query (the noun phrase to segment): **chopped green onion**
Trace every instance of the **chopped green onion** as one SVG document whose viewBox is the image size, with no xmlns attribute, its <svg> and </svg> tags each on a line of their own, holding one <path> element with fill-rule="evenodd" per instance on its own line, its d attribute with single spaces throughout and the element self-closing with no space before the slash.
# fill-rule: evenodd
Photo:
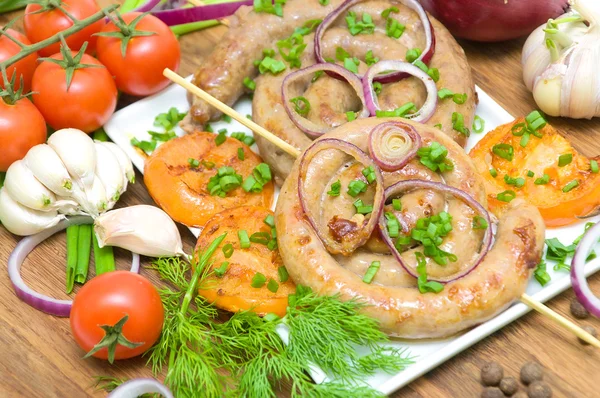
<svg viewBox="0 0 600 398">
<path fill-rule="evenodd" d="M 275 227 L 275 223 L 274 216 L 271 214 L 270 214 L 266 216 L 266 217 L 263 221 L 265 224 L 271 227 Z"/>
<path fill-rule="evenodd" d="M 260 74 L 265 74 L 266 72 L 270 72 L 275 75 L 285 70 L 286 68 L 285 64 L 281 61 L 279 61 L 267 56 L 262 60 L 258 66 Z"/>
<path fill-rule="evenodd" d="M 309 102 L 305 97 L 301 96 L 293 98 L 289 101 L 294 104 L 295 108 L 295 110 L 299 115 L 303 116 L 307 116 L 310 111 L 311 107 L 311 106 Z"/>
<path fill-rule="evenodd" d="M 323 6 L 329 5 L 330 0 L 319 0 L 319 3 Z"/>
<path fill-rule="evenodd" d="M 275 280 L 271 279 L 270 279 L 267 285 L 267 289 L 273 293 L 277 293 L 278 289 L 279 289 L 279 285 Z"/>
<path fill-rule="evenodd" d="M 372 165 L 370 165 L 362 170 L 362 174 L 364 175 L 370 185 L 372 183 L 376 180 L 376 176 L 374 168 Z"/>
<path fill-rule="evenodd" d="M 481 133 L 484 131 L 485 127 L 485 120 L 478 115 L 475 115 L 474 120 L 472 126 L 473 131 L 476 133 Z"/>
<path fill-rule="evenodd" d="M 215 163 L 210 161 L 202 160 L 201 163 L 205 168 L 210 169 L 214 168 L 215 167 Z"/>
<path fill-rule="evenodd" d="M 404 32 L 405 28 L 405 26 L 395 19 L 391 18 L 387 18 L 386 25 L 386 35 L 389 37 L 397 39 L 401 37 Z"/>
<path fill-rule="evenodd" d="M 439 124 L 435 124 L 434 127 L 440 129 L 441 131 L 443 127 L 442 124 L 438 123 Z"/>
<path fill-rule="evenodd" d="M 592 173 L 597 173 L 599 172 L 599 168 L 598 163 L 596 160 L 590 160 L 590 168 Z"/>
<path fill-rule="evenodd" d="M 312 83 L 316 82 L 324 73 L 324 71 L 322 70 L 316 71 L 312 79 L 311 80 Z"/>
<path fill-rule="evenodd" d="M 279 279 L 281 283 L 285 283 L 289 278 L 289 274 L 285 266 L 281 266 L 279 267 L 278 268 L 278 273 Z"/>
<path fill-rule="evenodd" d="M 497 144 L 492 147 L 492 152 L 496 155 L 506 160 L 511 161 L 513 160 L 514 154 L 514 149 L 511 144 L 499 143 L 501 144 Z"/>
<path fill-rule="evenodd" d="M 214 133 L 214 130 L 210 124 L 206 124 L 205 127 L 205 131 L 207 132 Z"/>
<path fill-rule="evenodd" d="M 470 136 L 470 132 L 468 128 L 465 127 L 464 122 L 464 118 L 462 114 L 458 112 L 453 112 L 452 117 L 452 123 L 453 129 L 464 135 L 468 137 Z"/>
<path fill-rule="evenodd" d="M 440 75 L 438 68 L 429 68 L 429 71 L 428 69 L 427 74 L 431 77 L 433 81 L 437 83 L 439 81 Z"/>
<path fill-rule="evenodd" d="M 254 91 L 256 87 L 256 82 L 248 77 L 245 77 L 243 81 L 243 85 L 249 89 L 249 90 Z"/>
<path fill-rule="evenodd" d="M 355 120 L 357 116 L 357 112 L 352 111 L 348 111 L 347 113 L 346 111 L 346 117 L 348 122 Z"/>
<path fill-rule="evenodd" d="M 200 161 L 198 159 L 188 158 L 188 164 L 193 168 L 198 168 L 200 164 Z"/>
<path fill-rule="evenodd" d="M 488 227 L 488 223 L 486 219 L 483 217 L 478 215 L 473 218 L 472 227 L 474 229 L 487 229 Z"/>
<path fill-rule="evenodd" d="M 419 68 L 424 72 L 427 73 L 429 70 L 428 66 L 423 62 L 422 61 L 417 59 L 411 63 Z"/>
<path fill-rule="evenodd" d="M 528 128 L 525 123 L 519 123 L 512 126 L 511 131 L 514 136 L 523 136 L 527 131 L 528 133 Z"/>
<path fill-rule="evenodd" d="M 267 13 L 279 16 L 279 17 L 283 17 L 283 6 L 286 2 L 286 0 L 276 0 L 273 2 L 270 0 L 254 0 L 254 11 L 258 13 L 261 12 Z"/>
<path fill-rule="evenodd" d="M 439 171 L 442 172 L 453 170 L 454 166 L 450 159 L 447 159 L 448 152 L 447 148 L 435 141 L 434 141 L 428 146 L 419 148 L 417 152 L 420 162 L 431 170 L 435 172 Z"/>
<path fill-rule="evenodd" d="M 551 279 L 550 275 L 547 273 L 546 268 L 546 264 L 544 260 L 541 260 L 541 261 L 536 267 L 534 271 L 534 275 L 537 281 L 543 286 L 545 286 Z"/>
<path fill-rule="evenodd" d="M 537 178 L 534 182 L 535 185 L 543 185 L 548 184 L 550 180 L 550 176 L 547 174 L 543 174 L 543 176 L 539 178 Z"/>
<path fill-rule="evenodd" d="M 514 191 L 510 190 L 506 190 L 502 192 L 497 194 L 496 198 L 501 201 L 506 202 L 510 202 L 514 199 L 516 198 L 516 194 Z"/>
<path fill-rule="evenodd" d="M 359 195 L 361 193 L 366 192 L 367 188 L 367 184 L 364 182 L 360 180 L 354 180 L 349 183 L 347 192 L 350 196 L 355 197 Z"/>
<path fill-rule="evenodd" d="M 413 63 L 422 53 L 422 51 L 421 50 L 417 48 L 412 48 L 414 49 L 410 49 L 406 52 L 405 59 L 406 57 L 406 62 Z"/>
<path fill-rule="evenodd" d="M 387 222 L 386 225 L 388 233 L 391 238 L 395 238 L 399 236 L 400 226 L 399 222 L 395 215 L 393 213 L 389 212 L 385 212 L 385 217 Z"/>
<path fill-rule="evenodd" d="M 136 138 L 135 137 L 130 140 L 131 145 L 141 149 L 142 150 L 146 153 L 149 154 L 156 149 L 157 143 L 157 141 L 153 139 L 154 140 L 148 141 L 140 141 Z"/>
<path fill-rule="evenodd" d="M 224 129 L 220 130 L 219 130 L 218 134 L 215 139 L 215 144 L 218 146 L 222 145 L 226 140 L 226 130 Z"/>
<path fill-rule="evenodd" d="M 373 85 L 374 92 L 378 95 L 381 93 L 383 87 L 382 83 L 378 82 L 374 82 Z"/>
<path fill-rule="evenodd" d="M 329 191 L 326 193 L 330 196 L 340 196 L 341 184 L 340 180 L 338 180 L 332 184 Z"/>
<path fill-rule="evenodd" d="M 429 292 L 438 293 L 442 291 L 444 287 L 441 283 L 434 281 L 427 281 L 427 274 L 425 256 L 419 252 L 415 252 L 417 260 L 417 266 L 418 280 L 417 280 L 420 293 L 425 293 Z"/>
<path fill-rule="evenodd" d="M 240 246 L 242 249 L 246 249 L 250 247 L 250 239 L 249 239 L 247 231 L 243 230 L 239 230 L 237 234 L 240 242 Z"/>
<path fill-rule="evenodd" d="M 371 66 L 379 61 L 379 58 L 374 56 L 372 50 L 368 50 L 365 56 L 365 63 L 369 66 Z"/>
<path fill-rule="evenodd" d="M 354 73 L 358 73 L 358 67 L 359 63 L 358 59 L 354 58 L 346 58 L 344 61 L 344 67 L 348 70 Z"/>
<path fill-rule="evenodd" d="M 559 167 L 563 167 L 571 163 L 573 158 L 573 155 L 569 153 L 568 154 L 564 154 L 559 156 L 558 161 L 558 165 Z"/>
<path fill-rule="evenodd" d="M 362 21 L 357 21 L 357 16 L 355 12 L 349 12 L 345 19 L 350 33 L 354 36 L 361 33 L 366 34 L 370 34 L 374 33 L 375 27 L 371 16 L 367 13 L 363 13 L 362 17 Z"/>
<path fill-rule="evenodd" d="M 438 96 L 440 99 L 444 99 L 450 97 L 451 97 L 455 94 L 452 91 L 446 88 L 441 88 L 443 89 L 438 90 Z"/>
<path fill-rule="evenodd" d="M 251 284 L 252 288 L 259 288 L 263 287 L 267 280 L 267 279 L 263 273 L 257 272 L 252 279 Z"/>
<path fill-rule="evenodd" d="M 253 137 L 242 132 L 234 132 L 231 134 L 231 138 L 237 139 L 237 140 L 242 142 L 248 146 L 252 146 L 253 145 L 255 141 Z"/>
<path fill-rule="evenodd" d="M 496 169 L 495 168 L 491 168 L 489 171 L 491 176 L 494 178 L 496 178 L 498 174 Z"/>
<path fill-rule="evenodd" d="M 373 261 L 370 265 L 362 280 L 365 283 L 370 284 L 374 278 L 378 271 L 380 267 L 380 261 Z"/>
<path fill-rule="evenodd" d="M 224 245 L 222 249 L 223 255 L 224 253 L 225 258 L 230 258 L 232 255 L 234 251 L 233 245 L 231 243 L 227 243 L 229 244 Z"/>
<path fill-rule="evenodd" d="M 399 211 L 403 210 L 402 209 L 402 204 L 400 199 L 395 198 L 395 199 L 392 200 L 392 202 L 394 210 Z"/>
<path fill-rule="evenodd" d="M 578 180 L 573 180 L 563 187 L 562 190 L 564 193 L 568 193 L 569 192 L 580 185 Z"/>
<path fill-rule="evenodd" d="M 519 188 L 524 186 L 525 184 L 525 179 L 518 177 L 520 178 L 511 178 L 510 176 L 506 175 L 504 176 L 504 180 L 507 185 L 511 185 L 515 186 Z"/>
<path fill-rule="evenodd" d="M 536 174 L 532 171 L 530 169 L 527 173 L 527 177 L 533 178 L 535 175 Z"/>
<path fill-rule="evenodd" d="M 529 127 L 533 130 L 536 131 L 546 126 L 547 122 L 538 110 L 532 112 L 525 118 Z"/>
<path fill-rule="evenodd" d="M 215 276 L 219 277 L 217 278 L 222 278 L 226 272 L 228 268 L 229 264 L 229 262 L 225 261 L 223 262 L 222 262 L 219 268 L 215 268 L 214 270 Z"/>
<path fill-rule="evenodd" d="M 228 114 L 223 114 L 221 119 L 227 123 L 230 123 L 232 120 L 231 116 L 227 115 Z"/>
<path fill-rule="evenodd" d="M 341 62 L 345 62 L 343 61 L 348 58 L 352 58 L 352 56 L 342 47 L 337 47 L 336 50 L 336 59 Z"/>
<path fill-rule="evenodd" d="M 410 112 L 415 112 L 417 109 L 413 102 L 409 102 L 394 110 L 382 111 L 384 110 L 376 110 L 376 117 L 403 117 Z"/>
<path fill-rule="evenodd" d="M 249 238 L 250 242 L 260 244 L 267 245 L 271 239 L 271 234 L 267 232 L 257 232 L 252 234 Z"/>
<path fill-rule="evenodd" d="M 237 156 L 239 160 L 245 160 L 245 158 L 244 149 L 240 147 L 237 151 Z"/>
<path fill-rule="evenodd" d="M 399 11 L 400 10 L 396 7 L 392 7 L 385 9 L 381 14 L 382 19 L 387 19 L 391 13 L 398 13 Z"/>
<path fill-rule="evenodd" d="M 372 212 L 373 210 L 373 206 L 365 206 L 361 199 L 357 199 L 353 204 L 354 205 L 356 209 L 358 214 L 368 214 Z"/>
</svg>

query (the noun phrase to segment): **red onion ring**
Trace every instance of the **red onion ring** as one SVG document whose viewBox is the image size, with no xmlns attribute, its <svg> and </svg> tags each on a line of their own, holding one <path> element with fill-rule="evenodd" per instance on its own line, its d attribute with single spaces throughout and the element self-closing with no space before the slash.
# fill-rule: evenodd
<svg viewBox="0 0 600 398">
<path fill-rule="evenodd" d="M 160 3 L 161 3 L 161 0 L 148 0 L 148 1 L 131 11 L 132 12 L 140 12 L 144 13 L 145 12 L 149 12 Z"/>
<path fill-rule="evenodd" d="M 146 394 L 159 394 L 165 398 L 174 398 L 172 393 L 165 385 L 154 379 L 148 378 L 135 378 L 137 379 L 132 379 L 122 384 L 110 393 L 107 398 L 136 398 L 139 396 Z"/>
<path fill-rule="evenodd" d="M 571 265 L 571 279 L 573 290 L 577 298 L 584 307 L 592 314 L 597 317 L 600 317 L 600 300 L 591 290 L 585 276 L 585 269 L 586 259 L 592 250 L 597 244 L 600 237 L 600 223 L 597 223 L 589 228 L 584 235 L 575 251 Z"/>
<path fill-rule="evenodd" d="M 435 51 L 435 35 L 433 27 L 429 19 L 427 14 L 421 5 L 417 0 L 395 0 L 391 3 L 399 2 L 411 9 L 417 13 L 424 27 L 426 39 L 426 46 L 422 53 L 417 59 L 428 65 Z M 364 0 L 347 0 L 328 15 L 319 26 L 316 31 L 314 40 L 315 54 L 315 58 L 318 63 L 322 63 L 326 62 L 323 56 L 321 42 L 325 32 L 332 23 L 343 13 L 353 6 Z M 409 76 L 403 71 L 397 71 L 377 76 L 374 81 L 384 83 L 389 83 L 398 81 Z"/>
<path fill-rule="evenodd" d="M 462 200 L 480 214 L 486 221 L 488 225 L 485 231 L 480 252 L 475 261 L 468 267 L 464 270 L 454 275 L 440 278 L 428 278 L 428 280 L 446 283 L 454 281 L 467 275 L 475 269 L 482 261 L 491 248 L 493 235 L 492 230 L 492 222 L 489 214 L 486 209 L 473 198 L 465 192 L 453 187 L 440 183 L 414 179 L 397 182 L 389 187 L 385 191 L 385 201 L 401 192 L 412 188 L 429 189 L 435 190 L 450 194 Z M 386 223 L 385 217 L 382 213 L 379 220 L 379 228 L 384 241 L 391 251 L 394 256 L 407 273 L 416 278 L 419 277 L 415 270 L 406 265 L 388 233 Z"/>
<path fill-rule="evenodd" d="M 311 146 L 306 149 L 300 160 L 299 170 L 298 187 L 299 197 L 302 208 L 310 224 L 317 234 L 324 245 L 330 253 L 340 253 L 345 255 L 353 252 L 367 241 L 373 232 L 383 211 L 384 203 L 384 192 L 383 177 L 379 168 L 368 155 L 355 145 L 335 138 L 325 138 L 314 142 Z M 366 225 L 363 226 L 359 234 L 355 234 L 354 239 L 341 242 L 337 242 L 331 238 L 328 234 L 322 231 L 309 208 L 307 200 L 307 195 L 303 183 L 311 160 L 320 152 L 328 149 L 337 149 L 353 157 L 366 167 L 373 166 L 376 175 L 375 186 L 376 191 L 374 197 L 373 210 Z"/>
<path fill-rule="evenodd" d="M 412 125 L 396 121 L 379 124 L 369 134 L 369 151 L 371 156 L 375 162 L 382 170 L 391 172 L 402 168 L 416 156 L 418 150 L 422 145 L 422 141 L 420 136 Z M 409 141 L 413 144 L 408 151 L 394 151 L 390 140 L 394 138 L 391 137 L 398 129 L 409 138 L 405 141 Z M 384 147 L 388 149 L 387 153 L 383 152 Z M 385 145 L 388 141 L 391 145 Z"/>
<path fill-rule="evenodd" d="M 324 126 L 320 126 L 303 117 L 293 110 L 290 105 L 290 100 L 295 97 L 290 92 L 291 85 L 298 79 L 309 76 L 311 80 L 315 72 L 320 71 L 329 71 L 338 75 L 348 82 L 355 91 L 363 106 L 356 118 L 365 118 L 369 117 L 369 111 L 365 105 L 365 98 L 361 81 L 357 76 L 340 65 L 329 63 L 322 63 L 310 66 L 291 73 L 283 79 L 282 88 L 282 98 L 284 107 L 289 117 L 295 125 L 310 137 L 315 138 L 333 129 L 335 127 Z"/>
<path fill-rule="evenodd" d="M 182 8 L 151 12 L 153 15 L 169 26 L 173 26 L 187 23 L 219 19 L 227 17 L 233 14 L 242 6 L 246 5 L 250 6 L 253 5 L 253 0 L 242 1 L 205 5 L 187 8 Z"/>
<path fill-rule="evenodd" d="M 421 79 L 427 91 L 427 97 L 422 107 L 415 113 L 405 116 L 405 118 L 420 122 L 425 122 L 434 114 L 437 104 L 437 88 L 436 84 L 430 76 L 415 65 L 401 61 L 385 60 L 375 64 L 368 69 L 362 80 L 363 89 L 367 107 L 372 117 L 375 116 L 377 110 L 381 110 L 376 93 L 373 86 L 373 82 L 380 72 L 389 70 L 400 71 Z"/>
<path fill-rule="evenodd" d="M 77 216 L 61 221 L 55 226 L 45 230 L 37 234 L 26 237 L 21 240 L 10 255 L 8 261 L 8 273 L 16 294 L 19 298 L 31 306 L 39 310 L 55 316 L 65 317 L 69 317 L 72 304 L 72 300 L 60 300 L 38 293 L 26 285 L 20 274 L 21 267 L 25 259 L 37 245 L 56 233 L 65 229 L 70 225 L 93 224 L 93 219 L 86 216 Z M 133 253 L 131 272 L 139 273 L 140 262 L 139 254 Z"/>
</svg>

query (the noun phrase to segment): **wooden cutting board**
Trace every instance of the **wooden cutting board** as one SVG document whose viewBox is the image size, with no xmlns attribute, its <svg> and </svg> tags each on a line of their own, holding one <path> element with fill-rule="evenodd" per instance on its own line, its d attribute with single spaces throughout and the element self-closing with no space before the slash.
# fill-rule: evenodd
<svg viewBox="0 0 600 398">
<path fill-rule="evenodd" d="M 151 373 L 141 358 L 118 362 L 111 366 L 106 362 L 94 359 L 80 359 L 84 354 L 72 339 L 68 319 L 58 318 L 41 313 L 24 304 L 15 296 L 6 271 L 7 258 L 19 239 L 0 227 L 0 388 L 0 397 L 70 397 L 105 396 L 93 388 L 94 376 L 115 376 L 120 378 L 151 377 Z M 487 360 L 499 361 L 504 367 L 506 375 L 518 377 L 519 370 L 524 361 L 537 360 L 546 368 L 545 379 L 553 387 L 554 397 L 596 397 L 600 395 L 593 381 L 600 367 L 600 351 L 578 343 L 575 337 L 537 313 L 530 313 L 397 392 L 393 397 L 479 397 L 483 388 L 479 382 L 479 369 Z M 524 39 L 497 44 L 480 44 L 461 42 L 467 54 L 477 84 L 514 116 L 525 115 L 535 108 L 535 103 L 523 84 L 520 60 Z M 68 297 L 64 292 L 64 271 L 66 254 L 64 233 L 45 242 L 30 255 L 24 265 L 23 273 L 25 281 L 37 290 L 64 300 Z M 181 37 L 182 63 L 179 72 L 184 76 L 192 73 L 213 48 L 228 28 L 220 26 Z M 551 123 L 573 142 L 574 146 L 586 156 L 600 155 L 600 119 L 590 120 L 549 119 Z M 144 186 L 142 177 L 138 172 L 137 183 L 129 188 L 120 201 L 120 206 L 153 203 Z M 570 290 L 549 302 L 549 306 L 564 315 L 570 316 L 569 305 L 574 293 Z M 130 260 L 126 252 L 117 250 L 118 268 L 126 269 Z M 196 243 L 187 228 L 180 228 L 188 251 Z M 590 279 L 593 291 L 600 293 L 600 273 Z M 0 25 L 4 25 L 19 12 L 0 16 Z M 594 325 L 600 332 L 600 322 L 597 318 L 578 323 Z M 142 270 L 141 274 L 158 283 L 155 273 Z M 119 105 L 124 106 L 136 99 L 124 97 Z M 99 0 L 100 4 L 109 4 L 107 0 Z M 290 395 L 283 391 L 280 395 L 284 397 Z"/>
</svg>

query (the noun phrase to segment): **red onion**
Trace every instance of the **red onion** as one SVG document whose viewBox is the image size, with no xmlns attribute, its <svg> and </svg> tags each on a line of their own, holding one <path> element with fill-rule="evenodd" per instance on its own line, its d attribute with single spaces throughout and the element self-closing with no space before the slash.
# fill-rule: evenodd
<svg viewBox="0 0 600 398">
<path fill-rule="evenodd" d="M 411 125 L 396 121 L 379 124 L 369 133 L 369 151 L 376 164 L 384 171 L 394 171 L 402 168 L 411 160 L 416 156 L 418 150 L 422 144 L 421 137 Z"/>
<path fill-rule="evenodd" d="M 450 194 L 460 199 L 479 213 L 479 215 L 485 219 L 487 223 L 480 252 L 475 260 L 470 266 L 456 274 L 447 277 L 433 278 L 431 277 L 427 279 L 443 283 L 452 282 L 465 276 L 475 269 L 482 261 L 491 248 L 493 235 L 492 230 L 492 222 L 489 214 L 486 209 L 473 198 L 465 192 L 453 187 L 440 183 L 421 180 L 405 180 L 392 185 L 385 190 L 385 201 L 404 191 L 411 189 L 428 189 L 435 190 Z M 394 256 L 400 264 L 408 273 L 416 278 L 419 276 L 416 271 L 408 266 L 403 260 L 392 239 L 389 235 L 387 228 L 385 216 L 382 214 L 379 220 L 379 227 L 381 235 Z"/>
<path fill-rule="evenodd" d="M 8 270 L 9 276 L 18 297 L 34 308 L 53 315 L 64 317 L 69 317 L 72 304 L 72 300 L 60 300 L 52 298 L 36 292 L 26 285 L 20 274 L 21 267 L 25 259 L 37 245 L 56 233 L 65 229 L 70 225 L 93 224 L 92 218 L 85 216 L 77 216 L 62 221 L 53 227 L 34 235 L 23 238 L 17 245 L 9 257 L 8 262 Z M 139 254 L 133 253 L 131 272 L 139 273 Z"/>
<path fill-rule="evenodd" d="M 357 76 L 340 65 L 329 63 L 323 63 L 321 64 L 316 64 L 294 72 L 286 76 L 282 84 L 282 98 L 285 109 L 289 117 L 296 126 L 312 138 L 315 138 L 333 129 L 333 127 L 325 126 L 320 126 L 303 117 L 290 107 L 290 100 L 296 96 L 291 93 L 291 87 L 298 79 L 307 78 L 306 84 L 309 84 L 315 72 L 322 71 L 329 71 L 339 76 L 348 82 L 355 91 L 363 106 L 356 118 L 364 118 L 369 117 L 369 111 L 365 105 L 365 99 L 361 81 Z"/>
<path fill-rule="evenodd" d="M 426 39 L 426 45 L 421 54 L 417 59 L 428 65 L 435 51 L 435 37 L 434 30 L 428 17 L 423 8 L 417 0 L 393 0 L 391 3 L 399 2 L 416 12 L 420 19 L 424 28 Z M 350 8 L 364 0 L 347 0 L 328 15 L 319 26 L 315 33 L 314 45 L 315 47 L 315 58 L 318 63 L 324 63 L 325 61 L 322 52 L 322 40 L 325 32 L 335 21 L 338 17 Z M 401 71 L 393 71 L 395 72 L 380 75 L 375 78 L 375 81 L 385 83 L 396 82 L 408 76 L 409 75 Z"/>
<path fill-rule="evenodd" d="M 148 0 L 148 1 L 131 11 L 132 12 L 141 12 L 143 13 L 152 11 L 157 5 L 161 3 L 161 0 Z"/>
<path fill-rule="evenodd" d="M 425 122 L 434 114 L 437 104 L 437 89 L 436 84 L 432 78 L 426 73 L 415 65 L 401 61 L 385 60 L 375 64 L 368 69 L 362 80 L 363 88 L 367 107 L 372 116 L 376 116 L 376 111 L 381 109 L 373 86 L 373 82 L 380 72 L 389 70 L 400 71 L 407 74 L 421 79 L 424 84 L 427 91 L 427 97 L 422 107 L 416 112 L 404 117 L 419 122 Z"/>
<path fill-rule="evenodd" d="M 215 4 L 186 8 L 181 8 L 168 10 L 156 11 L 152 12 L 153 15 L 164 22 L 167 26 L 174 26 L 193 22 L 213 20 L 227 17 L 236 12 L 239 7 L 246 5 L 250 6 L 253 5 L 253 0 L 241 1 Z"/>
<path fill-rule="evenodd" d="M 549 18 L 555 18 L 565 13 L 569 6 L 568 0 L 510 0 L 506 1 L 500 0 L 421 0 L 423 7 L 444 24 L 455 36 L 476 41 L 492 42 L 512 39 L 529 34 L 540 25 L 546 23 Z"/>
<path fill-rule="evenodd" d="M 591 251 L 597 244 L 600 238 L 600 223 L 597 223 L 589 228 L 584 235 L 575 251 L 571 265 L 571 280 L 573 289 L 577 298 L 588 311 L 596 317 L 600 317 L 600 300 L 591 290 L 585 276 L 585 268 L 586 260 Z"/>
<path fill-rule="evenodd" d="M 148 378 L 135 378 L 137 379 L 132 379 L 122 384 L 114 390 L 108 395 L 108 398 L 136 398 L 139 396 L 146 394 L 159 394 L 165 398 L 172 398 L 174 397 L 170 390 L 165 385 L 154 379 Z"/>
<path fill-rule="evenodd" d="M 298 187 L 299 197 L 302 208 L 308 220 L 324 245 L 330 253 L 335 253 L 350 254 L 367 241 L 373 232 L 382 213 L 384 205 L 384 192 L 383 177 L 379 168 L 368 155 L 355 145 L 335 138 L 325 138 L 314 142 L 311 146 L 306 149 L 300 160 L 299 170 Z M 373 206 L 373 210 L 367 223 L 362 226 L 359 233 L 354 234 L 350 239 L 339 242 L 335 241 L 327 232 L 322 231 L 310 209 L 306 191 L 304 187 L 304 181 L 310 164 L 313 158 L 320 152 L 329 149 L 337 149 L 351 156 L 366 167 L 372 166 L 376 176 L 374 201 Z"/>
</svg>

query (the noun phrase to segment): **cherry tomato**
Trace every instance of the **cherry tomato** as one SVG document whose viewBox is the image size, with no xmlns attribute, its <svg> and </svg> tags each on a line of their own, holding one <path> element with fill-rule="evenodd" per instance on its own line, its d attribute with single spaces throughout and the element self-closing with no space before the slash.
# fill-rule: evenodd
<svg viewBox="0 0 600 398">
<path fill-rule="evenodd" d="M 66 72 L 60 65 L 46 61 L 42 62 L 35 71 L 32 82 L 33 100 L 48 124 L 56 130 L 64 128 L 77 128 L 89 134 L 105 124 L 114 112 L 117 101 L 117 91 L 114 80 L 109 71 L 94 58 L 84 53 L 81 63 L 86 64 L 100 65 L 102 67 L 85 67 L 74 71 L 72 81 L 67 89 Z M 63 60 L 62 54 L 55 54 L 50 58 Z"/>
<path fill-rule="evenodd" d="M 73 25 L 72 20 L 60 10 L 55 8 L 36 14 L 33 13 L 43 8 L 38 4 L 30 4 L 26 7 L 24 19 L 24 28 L 27 36 L 31 42 L 36 43 L 67 29 Z M 87 53 L 92 54 L 95 49 L 96 37 L 91 35 L 100 31 L 104 25 L 104 19 L 100 20 L 90 25 L 78 32 L 65 38 L 69 47 L 72 51 L 76 51 L 80 49 L 84 42 L 88 42 Z M 63 8 L 71 15 L 80 20 L 86 18 L 101 10 L 94 0 L 59 0 Z M 38 51 L 41 56 L 47 57 L 59 52 L 60 43 L 55 43 Z"/>
<path fill-rule="evenodd" d="M 169 85 L 169 80 L 162 75 L 163 71 L 166 67 L 176 71 L 180 63 L 180 47 L 177 39 L 168 26 L 152 15 L 147 15 L 140 20 L 135 27 L 136 30 L 154 32 L 154 35 L 135 37 L 128 42 L 125 58 L 122 53 L 120 38 L 99 36 L 97 44 L 98 58 L 115 77 L 117 86 L 122 91 L 128 94 L 139 96 L 146 96 L 157 92 Z M 128 25 L 141 14 L 134 12 L 123 15 L 124 20 Z M 120 29 L 111 21 L 103 28 L 101 32 L 114 32 Z"/>
<path fill-rule="evenodd" d="M 7 68 L 7 75 L 9 82 L 16 70 L 15 88 L 13 89 L 18 90 L 20 86 L 20 78 L 23 77 L 24 85 L 24 92 L 29 92 L 31 87 L 31 80 L 34 72 L 37 66 L 37 53 L 33 53 L 13 64 Z M 0 35 L 0 63 L 19 53 L 20 47 L 14 42 L 4 35 Z M 5 32 L 23 44 L 28 45 L 31 43 L 26 36 L 12 29 L 7 29 Z M 0 76 L 0 88 L 4 88 L 4 83 L 2 78 Z"/>
<path fill-rule="evenodd" d="M 19 100 L 14 104 L 10 104 L 0 98 L 0 172 L 6 171 L 12 163 L 23 158 L 30 148 L 38 144 L 42 144 L 46 141 L 47 133 L 46 124 L 42 115 L 29 99 L 24 98 Z"/>
<path fill-rule="evenodd" d="M 76 341 L 83 350 L 89 352 L 105 337 L 106 333 L 100 326 L 115 326 L 127 316 L 122 329 L 121 335 L 130 342 L 141 344 L 134 348 L 129 348 L 117 343 L 115 351 L 115 359 L 125 359 L 137 356 L 148 350 L 158 339 L 162 329 L 164 318 L 164 311 L 160 297 L 155 287 L 145 278 L 135 273 L 127 271 L 114 271 L 97 276 L 84 285 L 74 299 L 70 315 L 71 330 Z M 103 359 L 108 359 L 108 348 L 103 348 L 96 352 L 92 356 Z"/>
</svg>

